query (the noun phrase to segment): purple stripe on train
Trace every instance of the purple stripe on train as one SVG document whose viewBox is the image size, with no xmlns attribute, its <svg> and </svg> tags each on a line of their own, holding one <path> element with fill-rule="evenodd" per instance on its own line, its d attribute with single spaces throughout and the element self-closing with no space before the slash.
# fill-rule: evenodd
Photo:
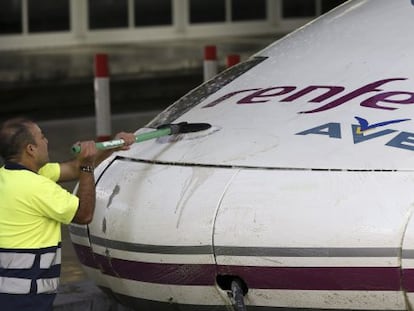
<svg viewBox="0 0 414 311">
<path fill-rule="evenodd" d="M 110 259 L 104 256 L 93 253 L 89 247 L 74 244 L 75 249 L 82 264 L 89 267 L 99 269 L 105 274 L 131 280 L 151 283 L 196 286 L 213 286 L 217 275 L 236 275 L 243 278 L 249 288 L 264 289 L 316 290 L 336 290 L 397 291 L 404 290 L 408 292 L 414 292 L 414 269 L 404 269 L 401 275 L 401 267 L 276 267 L 242 266 L 203 264 L 171 264 L 139 262 L 114 258 Z"/>
</svg>

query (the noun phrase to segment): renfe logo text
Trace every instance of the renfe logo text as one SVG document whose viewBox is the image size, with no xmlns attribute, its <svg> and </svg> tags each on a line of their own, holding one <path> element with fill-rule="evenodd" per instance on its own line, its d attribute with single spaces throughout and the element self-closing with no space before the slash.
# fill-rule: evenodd
<svg viewBox="0 0 414 311">
<path fill-rule="evenodd" d="M 265 88 L 259 88 L 245 89 L 231 92 L 203 106 L 202 108 L 214 107 L 228 99 L 240 94 L 244 96 L 235 103 L 238 104 L 252 104 L 267 103 L 275 99 L 279 102 L 292 102 L 304 96 L 319 91 L 317 96 L 308 101 L 310 103 L 319 103 L 323 104 L 319 108 L 298 112 L 301 113 L 314 113 L 329 110 L 346 103 L 363 95 L 368 94 L 373 96 L 366 99 L 361 100 L 360 106 L 378 109 L 390 110 L 394 110 L 398 109 L 397 105 L 414 104 L 414 92 L 404 91 L 385 91 L 381 88 L 387 84 L 391 85 L 393 81 L 407 80 L 407 78 L 391 78 L 373 82 L 351 91 L 347 92 L 343 86 L 335 86 L 311 85 L 301 89 L 295 86 L 277 86 Z M 338 98 L 332 100 L 332 97 L 340 94 L 343 95 Z M 319 93 L 323 90 L 323 94 Z"/>
</svg>

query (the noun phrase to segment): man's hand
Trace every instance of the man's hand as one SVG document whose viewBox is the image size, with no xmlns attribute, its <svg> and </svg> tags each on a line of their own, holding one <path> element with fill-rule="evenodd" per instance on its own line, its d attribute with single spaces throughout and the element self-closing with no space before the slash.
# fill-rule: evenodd
<svg viewBox="0 0 414 311">
<path fill-rule="evenodd" d="M 123 132 L 119 132 L 119 133 L 115 135 L 114 139 L 121 139 L 125 142 L 124 145 L 117 148 L 115 148 L 104 150 L 99 150 L 96 159 L 96 165 L 98 165 L 107 158 L 114 152 L 117 151 L 121 151 L 130 149 L 130 145 L 134 143 L 135 143 L 135 136 L 133 133 Z"/>
<path fill-rule="evenodd" d="M 121 132 L 117 134 L 116 134 L 114 139 L 120 139 L 124 140 L 125 144 L 121 147 L 114 150 L 126 150 L 130 149 L 130 144 L 131 146 L 134 142 L 135 144 L 135 135 L 132 133 L 125 132 Z"/>
<path fill-rule="evenodd" d="M 77 157 L 78 167 L 83 166 L 95 166 L 95 162 L 98 152 L 94 141 L 85 141 L 84 142 L 80 142 L 76 143 L 81 146 L 81 150 Z"/>
<path fill-rule="evenodd" d="M 77 157 L 72 160 L 66 162 L 60 163 L 60 171 L 61 169 L 60 175 L 59 182 L 71 181 L 78 180 L 80 171 L 80 166 L 90 166 L 95 167 L 97 158 L 99 153 L 97 149 L 94 141 L 84 141 L 75 143 L 80 146 L 81 150 Z"/>
</svg>

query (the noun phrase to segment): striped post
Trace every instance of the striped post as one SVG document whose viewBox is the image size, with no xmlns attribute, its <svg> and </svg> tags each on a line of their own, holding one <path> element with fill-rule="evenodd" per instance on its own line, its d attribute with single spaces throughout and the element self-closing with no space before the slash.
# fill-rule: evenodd
<svg viewBox="0 0 414 311">
<path fill-rule="evenodd" d="M 208 45 L 210 46 L 205 46 L 204 51 L 204 64 L 203 68 L 204 70 L 203 72 L 204 82 L 209 80 L 216 75 L 217 75 L 218 71 L 217 51 L 216 46 L 212 45 Z"/>
<path fill-rule="evenodd" d="M 226 61 L 226 65 L 228 69 L 229 68 L 239 63 L 240 61 L 240 55 L 236 54 L 229 54 L 231 55 L 227 55 Z"/>
<path fill-rule="evenodd" d="M 94 81 L 95 101 L 96 130 L 96 141 L 105 141 L 110 139 L 111 135 L 111 113 L 110 100 L 109 77 L 109 73 L 108 58 L 107 54 L 96 54 L 94 59 L 95 77 Z"/>
</svg>

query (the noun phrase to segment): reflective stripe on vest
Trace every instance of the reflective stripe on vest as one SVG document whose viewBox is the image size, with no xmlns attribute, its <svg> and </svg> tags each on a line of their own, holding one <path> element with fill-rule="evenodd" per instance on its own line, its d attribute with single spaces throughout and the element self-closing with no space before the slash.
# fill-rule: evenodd
<svg viewBox="0 0 414 311">
<path fill-rule="evenodd" d="M 45 293 L 56 293 L 59 283 L 59 278 L 52 278 L 48 279 L 39 279 L 35 282 L 37 282 L 37 292 L 38 294 Z"/>
<path fill-rule="evenodd" d="M 31 280 L 30 279 L 26 279 L 9 277 L 0 277 L 0 293 L 15 294 L 26 294 L 30 293 L 31 284 Z"/>
<path fill-rule="evenodd" d="M 21 249 L 17 250 L 9 249 L 0 249 L 0 293 L 15 294 L 24 294 L 35 293 L 39 294 L 48 293 L 56 293 L 59 283 L 61 256 L 61 249 L 60 244 L 57 246 L 39 249 Z"/>
<path fill-rule="evenodd" d="M 7 269 L 29 269 L 33 266 L 35 258 L 35 254 L 26 253 L 0 252 L 0 268 Z"/>
<path fill-rule="evenodd" d="M 56 253 L 53 252 L 42 254 L 40 258 L 40 268 L 42 269 L 46 269 L 54 265 L 61 264 L 61 248 L 56 249 Z"/>
<path fill-rule="evenodd" d="M 15 294 L 30 294 L 31 283 L 30 279 L 17 278 L 7 277 L 0 277 L 0 293 Z M 37 294 L 50 293 L 56 293 L 59 283 L 59 278 L 52 278 L 48 279 L 42 279 L 36 280 L 37 288 Z"/>
</svg>

